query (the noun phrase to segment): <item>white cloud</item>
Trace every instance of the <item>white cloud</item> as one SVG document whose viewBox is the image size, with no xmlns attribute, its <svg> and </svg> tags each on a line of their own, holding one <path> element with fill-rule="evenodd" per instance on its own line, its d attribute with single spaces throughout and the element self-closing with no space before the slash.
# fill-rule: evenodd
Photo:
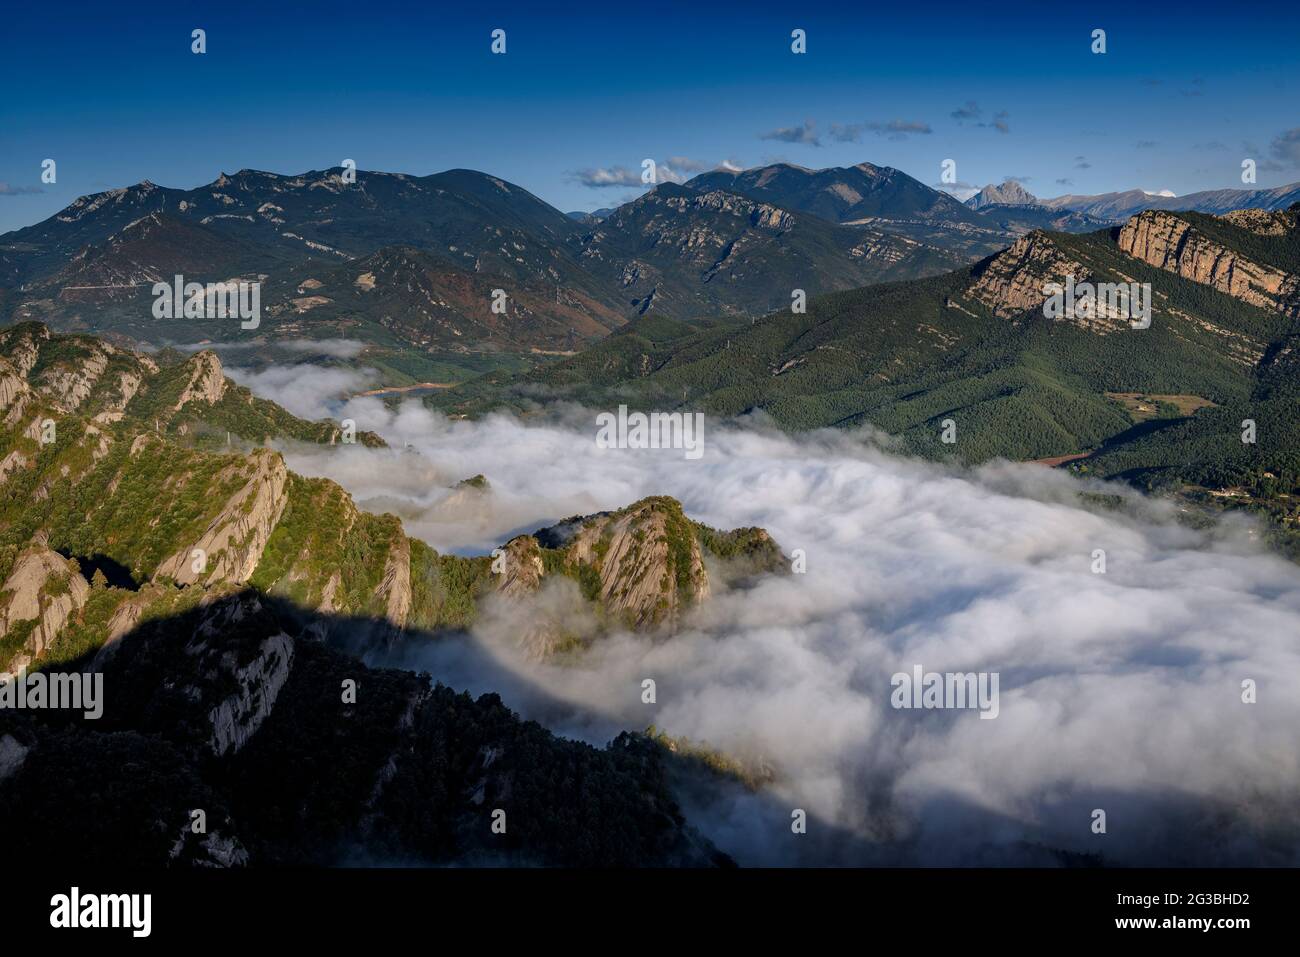
<svg viewBox="0 0 1300 957">
<path fill-rule="evenodd" d="M 211 342 L 178 344 L 173 347 L 185 351 L 213 350 L 220 354 L 263 353 L 273 353 L 277 350 L 284 350 L 292 353 L 312 355 L 321 355 L 345 359 L 355 358 L 366 348 L 366 344 L 358 340 L 335 338 L 313 340 L 307 339 L 277 340 L 266 342 Z"/>
<path fill-rule="evenodd" d="M 594 188 L 619 187 L 640 187 L 648 185 L 642 181 L 643 172 L 641 168 L 632 169 L 625 166 L 616 166 L 608 168 L 588 168 L 570 172 L 570 177 L 583 185 Z M 684 183 L 692 174 L 709 168 L 709 164 L 687 157 L 675 156 L 663 161 L 656 161 L 655 182 Z"/>
<path fill-rule="evenodd" d="M 576 171 L 570 175 L 585 186 L 598 188 L 626 186 L 642 186 L 640 171 L 621 166 L 609 168 L 589 168 Z"/>
<path fill-rule="evenodd" d="M 820 135 L 816 133 L 815 128 L 816 124 L 810 120 L 805 120 L 801 125 L 790 127 L 784 127 L 775 129 L 759 134 L 759 139 L 808 145 L 818 147 L 822 145 Z"/>
<path fill-rule="evenodd" d="M 297 416 L 310 420 L 337 416 L 337 411 L 350 394 L 367 389 L 371 375 L 370 370 L 361 370 L 318 366 L 308 363 L 272 365 L 262 369 L 225 367 L 225 374 L 236 383 L 248 387 L 257 395 L 270 399 Z"/>
<path fill-rule="evenodd" d="M 675 495 L 692 517 L 717 527 L 764 526 L 787 552 L 806 549 L 808 573 L 774 578 L 745 593 L 720 593 L 667 642 L 622 634 L 601 639 L 579 663 L 538 664 L 518 648 L 532 609 L 491 608 L 470 637 L 419 645 L 406 661 L 454 687 L 499 692 L 510 706 L 558 731 L 602 744 L 619 730 L 649 725 L 771 764 L 781 777 L 763 792 L 684 797 L 692 821 L 743 863 L 1057 863 L 1052 850 L 1100 854 L 1115 863 L 1299 864 L 1300 768 L 1294 737 L 1300 715 L 1300 568 L 1261 551 L 1247 525 L 1227 521 L 1206 532 L 1182 526 L 1174 506 L 1121 489 L 1123 509 L 1090 508 L 1078 493 L 1094 486 L 1041 466 L 1001 464 L 960 472 L 892 456 L 855 434 L 819 433 L 798 438 L 708 423 L 705 456 L 596 449 L 593 412 L 574 410 L 542 424 L 496 415 L 479 422 L 449 421 L 410 402 L 394 413 L 373 400 L 352 400 L 344 413 L 414 451 L 345 449 L 289 455 L 291 468 L 335 478 L 362 500 L 397 506 L 411 532 L 442 550 L 482 552 L 510 536 L 573 514 L 616 508 L 649 494 Z M 1001 675 L 1000 716 L 893 710 L 889 677 L 916 664 L 935 671 L 993 671 Z M 481 471 L 493 490 L 470 504 L 445 486 Z M 792 841 L 788 823 L 794 806 L 809 811 L 809 835 Z M 1242 704 L 1239 684 L 1247 677 L 1259 682 L 1259 704 Z M 642 678 L 657 680 L 658 705 L 640 703 Z M 1092 810 L 1107 810 L 1108 834 L 1091 833 Z M 1107 551 L 1107 574 L 1091 573 L 1093 550 Z"/>
</svg>

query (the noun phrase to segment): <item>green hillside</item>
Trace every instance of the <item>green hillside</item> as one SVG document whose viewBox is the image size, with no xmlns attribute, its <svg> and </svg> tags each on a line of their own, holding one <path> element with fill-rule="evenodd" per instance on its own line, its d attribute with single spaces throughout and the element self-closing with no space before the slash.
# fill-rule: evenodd
<svg viewBox="0 0 1300 957">
<path fill-rule="evenodd" d="M 789 431 L 870 424 L 897 436 L 913 454 L 974 464 L 998 457 L 1025 460 L 1080 456 L 1071 469 L 1189 492 L 1241 486 L 1237 493 L 1213 496 L 1215 505 L 1238 504 L 1267 511 L 1289 529 L 1297 519 L 1289 496 L 1300 482 L 1300 377 L 1294 350 L 1300 322 L 1133 258 L 1116 247 L 1114 230 L 1084 234 L 1034 233 L 1011 249 L 971 267 L 932 278 L 886 283 L 815 298 L 804 316 L 781 310 L 756 321 L 719 320 L 697 327 L 643 318 L 573 357 L 524 375 L 487 375 L 425 400 L 431 406 L 463 415 L 503 406 L 530 413 L 556 397 L 606 409 L 621 403 L 647 411 L 700 411 L 724 418 L 760 409 Z M 1074 262 L 1092 282 L 1149 283 L 1152 290 L 1152 325 L 1141 330 L 1118 318 L 1094 322 L 1047 319 L 1037 302 L 1006 306 L 991 298 L 1017 283 L 1032 292 L 1054 276 L 1041 262 Z M 1292 264 L 1299 230 L 1264 236 L 1224 220 L 1188 213 L 1185 218 L 1233 253 L 1277 266 Z M 1241 442 L 1243 419 L 1257 424 L 1257 442 Z M 941 441 L 946 419 L 956 426 L 955 444 Z"/>
</svg>

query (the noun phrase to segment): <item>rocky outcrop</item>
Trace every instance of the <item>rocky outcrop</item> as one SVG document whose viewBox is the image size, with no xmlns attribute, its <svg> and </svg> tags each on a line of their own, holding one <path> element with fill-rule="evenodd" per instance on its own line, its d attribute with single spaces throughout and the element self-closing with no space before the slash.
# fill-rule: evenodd
<svg viewBox="0 0 1300 957">
<path fill-rule="evenodd" d="M 695 866 L 728 861 L 688 827 L 670 786 L 669 754 L 641 736 L 623 736 L 603 750 L 556 735 L 513 714 L 495 693 L 472 697 L 400 668 L 373 669 L 327 643 L 288 637 L 311 625 L 298 612 L 244 590 L 180 612 L 146 620 L 105 664 L 109 728 L 85 721 L 33 721 L 0 727 L 0 802 L 5 810 L 7 849 L 15 860 L 34 860 L 54 843 L 65 850 L 66 866 L 147 868 L 258 866 L 316 867 L 382 861 L 438 866 L 489 863 L 578 867 Z M 494 833 L 490 825 L 493 808 L 508 809 L 510 834 Z M 583 840 L 576 842 L 567 816 L 581 808 Z M 204 809 L 206 835 L 192 832 L 195 809 Z M 357 701 L 341 697 L 341 681 L 355 681 Z M 50 814 L 52 794 L 65 814 Z"/>
<path fill-rule="evenodd" d="M 30 749 L 10 734 L 0 735 L 0 782 L 4 781 L 18 771 L 25 761 Z"/>
<path fill-rule="evenodd" d="M 187 363 L 189 370 L 189 379 L 177 402 L 173 407 L 173 411 L 178 411 L 191 401 L 199 401 L 212 405 L 221 399 L 225 390 L 226 382 L 219 357 L 213 352 L 204 350 L 191 357 Z"/>
<path fill-rule="evenodd" d="M 107 399 L 102 410 L 95 415 L 95 421 L 104 424 L 121 420 L 127 406 L 138 392 L 143 382 L 142 376 L 134 373 L 124 372 L 119 374 L 118 381 L 118 394 Z"/>
<path fill-rule="evenodd" d="M 288 474 L 283 458 L 277 453 L 260 448 L 230 469 L 252 469 L 245 484 L 233 494 L 197 541 L 177 552 L 159 566 L 155 574 L 170 577 L 179 584 L 227 582 L 244 583 L 253 575 L 268 540 L 287 504 L 286 486 Z"/>
<path fill-rule="evenodd" d="M 537 592 L 545 571 L 538 540 L 530 535 L 523 535 L 512 539 L 504 545 L 500 557 L 502 570 L 496 577 L 498 591 L 508 597 L 519 597 Z"/>
<path fill-rule="evenodd" d="M 69 561 L 42 544 L 37 544 L 18 557 L 9 576 L 0 588 L 0 638 L 7 636 L 21 623 L 36 621 L 23 645 L 23 649 L 11 663 L 0 662 L 0 668 L 16 672 L 41 655 L 63 629 L 73 614 L 85 604 L 90 592 L 89 583 L 71 565 Z"/>
<path fill-rule="evenodd" d="M 23 436 L 35 442 L 41 442 L 45 429 L 47 421 L 54 421 L 54 420 L 37 414 L 29 423 L 22 433 Z"/>
<path fill-rule="evenodd" d="M 734 193 L 719 190 L 693 195 L 672 195 L 665 202 L 666 206 L 680 214 L 699 209 L 728 213 L 748 218 L 752 226 L 764 229 L 782 231 L 791 228 L 795 222 L 794 216 L 782 208 L 769 204 L 751 200 Z M 710 238 L 704 235 L 691 234 L 687 242 L 688 248 Z"/>
<path fill-rule="evenodd" d="M 29 391 L 29 387 L 25 379 L 8 359 L 0 357 L 0 410 L 8 409 L 15 400 Z"/>
<path fill-rule="evenodd" d="M 91 394 L 94 387 L 108 366 L 111 347 L 95 346 L 86 355 L 77 360 L 64 360 L 40 375 L 40 389 L 56 406 L 59 410 L 68 413 L 76 411 Z"/>
<path fill-rule="evenodd" d="M 8 479 L 9 475 L 18 469 L 25 468 L 27 464 L 27 458 L 19 451 L 15 449 L 12 451 L 0 461 L 0 486 Z"/>
<path fill-rule="evenodd" d="M 19 394 L 14 402 L 9 407 L 2 421 L 5 427 L 12 427 L 23 418 L 32 399 L 32 393 L 30 391 Z"/>
<path fill-rule="evenodd" d="M 322 589 L 321 597 L 317 607 L 317 611 L 326 614 L 337 611 L 339 607 L 336 603 L 336 597 L 341 584 L 341 575 L 336 569 L 331 574 Z"/>
<path fill-rule="evenodd" d="M 107 342 L 84 335 L 52 335 L 43 324 L 28 322 L 0 331 L 0 411 L 5 412 L 4 424 L 11 426 L 21 419 L 32 402 L 42 402 L 48 410 L 61 416 L 81 412 L 100 424 L 120 421 L 127 406 L 145 383 L 146 378 L 159 372 L 158 364 L 148 356 L 123 350 Z"/>
<path fill-rule="evenodd" d="M 1251 305 L 1276 310 L 1290 317 L 1300 317 L 1300 277 L 1250 260 L 1202 235 L 1186 220 L 1167 212 L 1148 210 L 1130 219 L 1119 231 L 1118 244 L 1121 250 L 1153 266 L 1216 289 Z"/>
<path fill-rule="evenodd" d="M 1042 305 L 1046 297 L 1043 288 L 1048 283 L 1064 283 L 1067 277 L 1073 276 L 1076 282 L 1085 280 L 1090 274 L 1082 264 L 1069 258 L 1042 231 L 1034 231 L 1019 239 L 1010 247 L 986 263 L 975 281 L 966 291 L 966 295 L 988 307 L 998 318 L 1010 318 Z"/>
<path fill-rule="evenodd" d="M 401 630 L 406 624 L 412 601 L 410 566 L 410 542 L 400 531 L 395 537 L 386 559 L 383 575 L 375 593 L 385 604 L 385 616 L 390 624 Z"/>
<path fill-rule="evenodd" d="M 239 751 L 256 732 L 270 714 L 292 667 L 294 652 L 293 638 L 282 632 L 264 639 L 254 659 L 234 670 L 232 677 L 237 689 L 209 711 L 208 718 L 211 725 L 210 747 L 217 756 Z"/>
<path fill-rule="evenodd" d="M 686 608 L 707 598 L 711 590 L 699 544 L 690 523 L 675 500 L 664 498 L 649 498 L 613 515 L 594 519 L 579 532 L 568 549 L 568 562 L 593 567 L 599 574 L 601 604 L 608 612 L 637 628 L 663 624 L 674 629 Z"/>
<path fill-rule="evenodd" d="M 0 349 L 9 360 L 20 376 L 26 379 L 37 361 L 42 347 L 51 337 L 50 330 L 41 323 L 22 323 L 0 333 Z"/>
<path fill-rule="evenodd" d="M 79 441 L 80 446 L 92 449 L 91 453 L 92 463 L 96 463 L 108 454 L 112 445 L 112 438 L 108 433 L 91 424 L 87 424 L 82 437 Z"/>
<path fill-rule="evenodd" d="M 1225 214 L 1220 218 L 1238 227 L 1262 236 L 1282 236 L 1297 228 L 1300 213 L 1288 210 L 1267 210 L 1251 208 L 1231 211 Z"/>
<path fill-rule="evenodd" d="M 789 563 L 765 529 L 744 528 L 723 532 L 689 520 L 676 499 L 662 496 L 646 498 L 622 510 L 569 518 L 532 534 L 511 539 L 497 556 L 497 593 L 516 600 L 540 593 L 543 600 L 532 606 L 536 617 L 512 626 L 528 633 L 524 642 L 543 657 L 556 647 L 566 647 L 590 632 L 560 592 L 547 590 L 548 572 L 577 583 L 573 601 L 589 600 L 606 623 L 640 630 L 680 628 L 685 611 L 707 600 L 716 588 L 748 587 L 761 577 L 788 571 Z"/>
<path fill-rule="evenodd" d="M 152 588 L 143 590 L 124 601 L 118 606 L 109 620 L 107 638 L 104 646 L 109 646 L 128 633 L 138 624 L 150 600 L 156 596 L 151 593 Z"/>
</svg>

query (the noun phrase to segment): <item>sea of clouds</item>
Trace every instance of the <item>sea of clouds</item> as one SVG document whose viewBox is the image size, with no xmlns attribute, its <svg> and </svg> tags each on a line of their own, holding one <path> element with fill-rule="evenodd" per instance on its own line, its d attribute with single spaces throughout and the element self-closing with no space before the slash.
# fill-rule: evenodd
<svg viewBox="0 0 1300 957">
<path fill-rule="evenodd" d="M 407 647 L 394 659 L 459 689 L 499 692 L 509 706 L 557 732 L 601 746 L 621 730 L 656 727 L 774 769 L 777 780 L 754 793 L 738 787 L 683 790 L 689 820 L 742 864 L 1056 864 L 1087 853 L 1117 864 L 1299 864 L 1300 820 L 1300 568 L 1266 551 L 1256 527 L 1233 519 L 1199 531 L 1180 521 L 1180 507 L 1034 465 L 999 463 L 968 471 L 905 458 L 867 431 L 785 436 L 758 418 L 726 425 L 708 420 L 703 458 L 690 462 L 678 451 L 597 449 L 595 411 L 571 408 L 532 421 L 506 416 L 455 422 L 409 401 L 395 411 L 368 397 L 336 402 L 328 388 L 309 396 L 310 376 L 262 375 L 244 381 L 301 414 L 347 416 L 385 436 L 392 448 L 285 449 L 291 469 L 338 480 L 367 509 L 397 512 L 411 534 L 441 550 L 471 555 L 570 515 L 617 508 L 654 493 L 678 497 L 690 517 L 719 528 L 764 526 L 788 555 L 803 549 L 808 571 L 717 594 L 673 636 L 608 635 L 577 661 L 542 662 L 521 647 L 520 636 L 538 613 L 583 615 L 572 591 L 557 583 L 536 599 L 545 609 L 492 603 L 472 634 Z M 982 721 L 976 711 L 897 710 L 890 705 L 890 676 L 917 666 L 936 672 L 996 672 L 1000 677 L 999 715 Z M 481 472 L 491 483 L 487 495 L 452 489 L 456 481 Z M 808 814 L 808 834 L 791 833 L 791 812 Z M 1242 702 L 1245 679 L 1257 682 L 1258 702 Z M 642 703 L 645 678 L 656 681 L 657 702 Z M 1119 494 L 1118 508 L 1079 493 Z M 1106 813 L 1106 834 L 1093 833 L 1096 809 Z M 1106 551 L 1106 573 L 1093 572 L 1096 549 Z"/>
</svg>

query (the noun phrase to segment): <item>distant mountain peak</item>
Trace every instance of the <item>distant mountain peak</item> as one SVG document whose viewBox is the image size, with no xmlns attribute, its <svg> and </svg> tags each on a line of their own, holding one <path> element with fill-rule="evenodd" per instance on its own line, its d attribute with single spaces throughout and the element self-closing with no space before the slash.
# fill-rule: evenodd
<svg viewBox="0 0 1300 957">
<path fill-rule="evenodd" d="M 578 211 L 572 211 L 565 214 L 569 217 L 574 220 L 587 225 L 593 225 L 602 221 L 610 216 L 616 209 L 612 207 L 602 207 L 590 212 Z"/>
<path fill-rule="evenodd" d="M 976 194 L 966 201 L 966 205 L 973 209 L 978 209 L 991 205 L 1037 205 L 1039 201 L 1034 195 L 1030 193 L 1019 183 L 1013 180 L 1006 180 L 1000 185 L 989 184 L 984 187 Z"/>
<path fill-rule="evenodd" d="M 717 170 L 699 174 L 687 182 L 686 187 L 699 191 L 723 188 L 793 211 L 809 213 L 834 223 L 859 223 L 879 219 L 896 219 L 914 222 L 956 222 L 971 225 L 982 224 L 974 213 L 946 194 L 939 192 L 896 169 L 863 162 L 853 166 L 812 169 L 781 163 L 739 171 Z"/>
</svg>

